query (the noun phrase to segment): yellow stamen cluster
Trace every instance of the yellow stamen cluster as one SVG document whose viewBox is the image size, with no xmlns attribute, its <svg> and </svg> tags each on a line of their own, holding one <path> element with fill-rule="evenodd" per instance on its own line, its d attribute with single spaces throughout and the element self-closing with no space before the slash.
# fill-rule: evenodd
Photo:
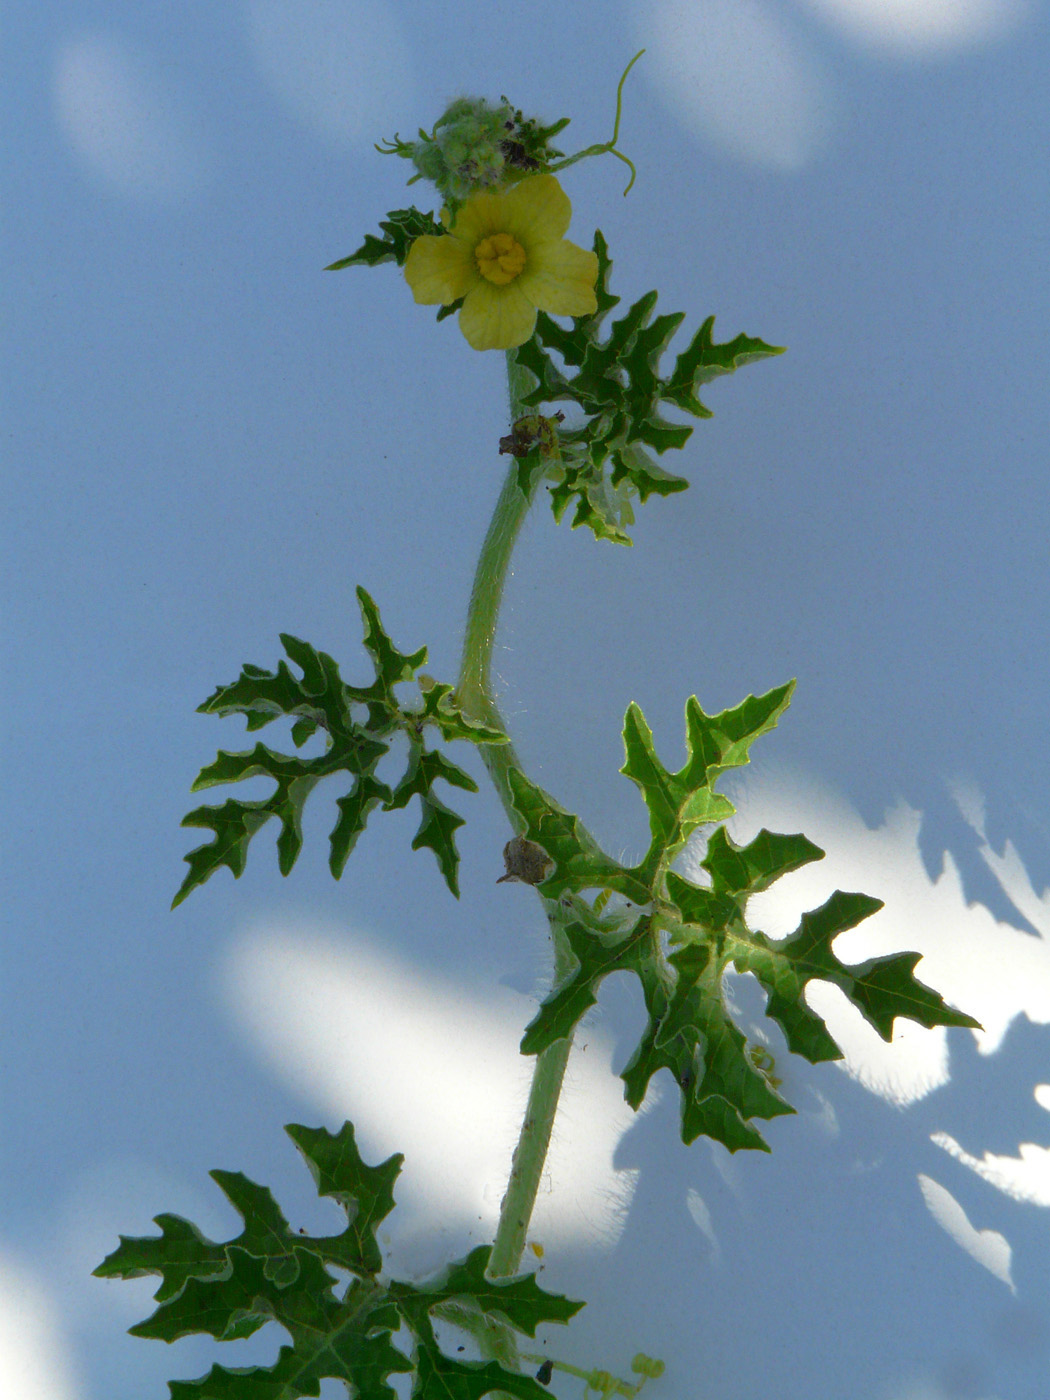
<svg viewBox="0 0 1050 1400">
<path fill-rule="evenodd" d="M 482 276 L 495 285 L 502 286 L 514 280 L 524 269 L 526 262 L 525 250 L 509 233 L 498 233 L 482 240 L 475 249 L 475 259 Z"/>
</svg>

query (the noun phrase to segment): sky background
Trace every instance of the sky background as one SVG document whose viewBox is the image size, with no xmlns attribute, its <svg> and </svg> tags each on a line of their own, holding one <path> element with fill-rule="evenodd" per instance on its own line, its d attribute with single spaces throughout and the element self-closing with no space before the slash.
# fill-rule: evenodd
<svg viewBox="0 0 1050 1400">
<path fill-rule="evenodd" d="M 365 585 L 404 651 L 427 642 L 433 675 L 453 680 L 474 559 L 505 468 L 503 356 L 472 352 L 455 325 L 414 304 L 395 266 L 323 273 L 394 208 L 435 202 L 372 142 L 432 124 L 454 95 L 508 96 L 528 114 L 571 117 L 566 150 L 609 138 L 618 76 L 634 51 L 619 141 L 639 173 L 625 200 L 625 167 L 610 157 L 565 172 L 576 242 L 602 227 L 626 302 L 657 286 L 661 309 L 786 346 L 790 353 L 716 382 L 687 448 L 664 461 L 691 489 L 640 508 L 630 551 L 533 512 L 517 551 L 495 655 L 500 701 L 528 770 L 620 857 L 645 849 L 645 810 L 620 766 L 623 711 L 638 700 L 668 765 L 681 763 L 683 703 L 694 692 L 709 713 L 797 676 L 794 704 L 735 785 L 738 837 L 761 826 L 806 831 L 829 855 L 765 899 L 760 926 L 779 934 L 837 885 L 881 896 L 886 911 L 838 944 L 842 957 L 918 948 L 921 976 L 984 1023 L 983 1033 L 900 1030 L 886 1048 L 823 988 L 811 992 L 848 1051 L 845 1064 L 813 1068 L 786 1055 L 751 982 L 733 984 L 743 1023 L 766 1035 L 797 1116 L 769 1124 L 770 1156 L 680 1144 L 670 1083 L 632 1116 L 616 1077 L 644 1021 L 634 987 L 611 980 L 579 1039 L 534 1238 L 544 1246 L 543 1283 L 589 1303 L 554 1351 L 623 1374 L 638 1349 L 668 1362 L 652 1397 L 716 1395 L 723 1400 L 1044 1400 L 1050 1357 L 1050 827 L 1047 751 L 1048 283 L 1050 12 L 1040 0 L 617 0 L 531 4 L 58 0 L 5 7 L 4 186 L 4 757 L 0 1394 L 46 1400 L 150 1400 L 173 1378 L 272 1356 L 278 1341 L 148 1343 L 124 1335 L 150 1308 L 151 1285 L 89 1278 L 120 1233 L 150 1234 L 153 1214 L 175 1210 L 222 1239 L 236 1227 L 206 1171 L 236 1168 L 272 1187 L 296 1225 L 332 1227 L 281 1124 L 355 1121 L 366 1161 L 405 1151 L 390 1266 L 414 1274 L 490 1238 L 528 1072 L 515 1047 L 546 977 L 543 917 L 526 886 L 496 884 L 506 832 L 494 797 L 460 795 L 463 898 L 451 899 L 428 852 L 411 852 L 416 813 L 377 814 L 338 884 L 326 870 L 334 792 L 313 797 L 300 863 L 282 880 L 269 831 L 257 837 L 239 883 L 224 870 L 173 913 L 194 775 L 220 748 L 247 748 L 242 723 L 196 716 L 194 708 L 247 661 L 273 669 L 284 630 L 336 655 L 347 681 L 368 680 L 353 587 Z"/>
</svg>

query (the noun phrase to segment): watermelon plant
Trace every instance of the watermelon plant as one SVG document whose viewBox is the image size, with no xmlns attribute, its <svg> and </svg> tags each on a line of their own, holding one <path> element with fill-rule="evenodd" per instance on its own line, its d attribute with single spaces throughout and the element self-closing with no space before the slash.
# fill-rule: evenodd
<svg viewBox="0 0 1050 1400">
<path fill-rule="evenodd" d="M 488 1394 L 542 1400 L 556 1373 L 578 1377 L 599 1394 L 633 1396 L 664 1367 L 639 1351 L 629 1380 L 528 1351 L 539 1324 L 569 1324 L 583 1303 L 543 1290 L 521 1263 L 573 1036 L 610 973 L 632 974 L 648 1019 L 621 1074 L 626 1102 L 637 1110 L 661 1069 L 677 1084 L 682 1142 L 708 1137 L 730 1150 L 768 1150 L 760 1125 L 791 1112 L 768 1052 L 749 1044 L 722 989 L 728 972 L 753 972 L 791 1052 L 817 1064 L 842 1053 L 804 993 L 813 979 L 834 983 L 886 1041 L 898 1016 L 929 1026 L 976 1026 L 915 976 L 915 952 L 844 964 L 835 953 L 835 938 L 882 907 L 870 894 L 837 891 L 785 938 L 773 939 L 749 921 L 749 898 L 824 853 L 802 834 L 762 831 L 742 846 L 726 830 L 734 808 L 719 784 L 779 722 L 791 702 L 791 680 L 711 715 L 694 695 L 684 703 L 686 763 L 668 768 L 641 708 L 631 703 L 623 720 L 624 776 L 635 785 L 648 814 L 650 845 L 633 866 L 605 851 L 584 823 L 526 773 L 492 692 L 491 663 L 504 583 L 525 515 L 545 495 L 554 517 L 611 545 L 631 545 L 636 508 L 688 489 L 662 462 L 691 438 L 693 420 L 711 416 L 700 395 L 712 380 L 782 352 L 744 332 L 719 342 L 711 316 L 680 337 L 684 312 L 658 312 L 655 290 L 621 309 L 606 240 L 598 230 L 587 249 L 566 238 L 573 209 L 557 175 L 585 157 L 611 153 L 635 170 L 618 145 L 623 73 L 611 141 L 566 157 L 554 144 L 568 120 L 545 125 L 503 101 L 458 100 L 416 141 L 388 140 L 377 149 L 412 163 L 412 179 L 434 185 L 438 209 L 396 209 L 330 270 L 394 265 L 418 304 L 434 306 L 475 352 L 505 355 L 511 408 L 507 433 L 492 445 L 493 463 L 506 458 L 504 480 L 477 561 L 458 676 L 439 681 L 426 672 L 427 647 L 404 650 L 386 633 L 376 601 L 358 588 L 368 669 L 343 675 L 335 658 L 288 634 L 275 670 L 249 664 L 199 706 L 206 714 L 243 716 L 250 732 L 290 719 L 292 753 L 258 742 L 248 751 L 222 752 L 196 778 L 195 791 L 262 776 L 274 783 L 270 796 L 195 807 L 182 824 L 211 833 L 190 855 L 175 905 L 225 867 L 239 878 L 256 832 L 276 818 L 278 867 L 288 876 L 303 846 L 302 811 L 316 786 L 331 778 L 343 788 L 329 839 L 331 875 L 339 878 L 368 822 L 417 802 L 420 822 L 411 846 L 429 850 L 452 897 L 460 895 L 459 800 L 478 785 L 452 755 L 456 745 L 476 745 L 506 814 L 505 877 L 532 885 L 551 929 L 550 988 L 522 1033 L 520 1052 L 534 1063 L 532 1085 L 494 1239 L 420 1282 L 387 1271 L 377 1231 L 392 1210 L 401 1155 L 373 1165 L 362 1161 L 350 1122 L 338 1129 L 286 1127 L 318 1187 L 346 1216 L 340 1233 L 319 1237 L 292 1229 L 269 1190 L 232 1171 L 211 1174 L 244 1223 L 236 1237 L 217 1243 L 178 1215 L 158 1215 L 159 1236 L 124 1238 L 95 1272 L 104 1278 L 159 1275 L 155 1312 L 131 1332 L 168 1341 L 198 1332 L 229 1342 L 276 1322 L 288 1336 L 272 1365 L 213 1367 L 204 1378 L 170 1383 L 171 1400 L 299 1400 L 336 1378 L 359 1400 L 388 1400 L 407 1391 L 421 1400 L 479 1400 Z M 675 863 L 687 844 L 702 842 L 701 877 L 689 879 Z M 397 780 L 379 773 L 396 740 L 407 759 Z"/>
</svg>

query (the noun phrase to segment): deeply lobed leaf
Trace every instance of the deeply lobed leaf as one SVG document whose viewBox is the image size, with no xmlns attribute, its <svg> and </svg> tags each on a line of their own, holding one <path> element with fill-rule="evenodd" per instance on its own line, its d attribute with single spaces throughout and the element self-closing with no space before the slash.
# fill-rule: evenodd
<svg viewBox="0 0 1050 1400">
<path fill-rule="evenodd" d="M 648 885 L 606 854 L 588 836 L 578 818 L 567 812 L 545 792 L 519 772 L 511 770 L 508 776 L 515 807 L 526 823 L 526 837 L 543 848 L 551 858 L 552 868 L 540 887 L 544 897 L 555 898 L 566 892 L 591 888 L 608 888 L 638 902 L 645 902 L 648 897 Z"/>
<path fill-rule="evenodd" d="M 726 971 L 753 972 L 768 993 L 767 1012 L 782 1027 L 791 1049 L 815 1063 L 841 1055 L 823 1020 L 805 1001 L 805 987 L 814 978 L 837 984 L 887 1040 L 898 1015 L 929 1025 L 976 1026 L 912 976 L 918 954 L 902 954 L 847 968 L 833 955 L 833 939 L 881 907 L 880 900 L 838 891 L 822 908 L 805 914 L 795 935 L 778 943 L 747 926 L 747 899 L 825 853 L 803 836 L 761 832 L 744 847 L 732 842 L 723 824 L 734 807 L 715 787 L 724 772 L 748 762 L 752 742 L 774 726 L 791 699 L 791 683 L 715 715 L 707 716 L 693 696 L 686 705 L 686 763 L 675 772 L 663 765 L 642 711 L 632 704 L 624 720 L 625 774 L 636 783 L 648 808 L 651 842 L 644 858 L 632 868 L 611 860 L 586 834 L 581 823 L 526 780 L 513 777 L 514 801 L 525 827 L 524 838 L 541 846 L 552 862 L 539 892 L 553 902 L 556 924 L 575 965 L 546 998 L 524 1034 L 521 1052 L 534 1054 L 567 1037 L 595 1002 L 601 981 L 615 971 L 634 974 L 641 986 L 649 1021 L 622 1074 L 627 1102 L 639 1108 L 655 1073 L 668 1069 L 681 1090 L 681 1139 L 710 1136 L 730 1149 L 767 1147 L 752 1121 L 794 1112 L 754 1060 L 726 1004 L 723 988 Z M 669 867 L 692 834 L 713 822 L 703 862 L 711 885 L 699 886 Z M 601 918 L 581 895 L 595 889 L 616 892 L 631 902 L 618 919 Z"/>
<path fill-rule="evenodd" d="M 446 230 L 432 215 L 413 208 L 392 211 L 379 223 L 384 237 L 379 239 L 374 235 L 366 235 L 362 246 L 353 253 L 327 266 L 324 270 L 339 270 L 353 266 L 374 266 L 391 260 L 403 267 L 412 243 L 421 235 L 442 235 Z"/>
<path fill-rule="evenodd" d="M 495 1281 L 487 1278 L 485 1272 L 491 1251 L 490 1246 L 478 1246 L 464 1258 L 449 1265 L 431 1280 L 421 1285 L 391 1284 L 391 1293 L 400 1309 L 406 1313 L 422 1309 L 428 1313 L 440 1303 L 468 1304 L 486 1316 L 501 1316 L 518 1331 L 534 1338 L 537 1326 L 547 1322 L 567 1323 L 584 1305 L 561 1295 L 547 1293 L 539 1287 L 533 1274 Z"/>
<path fill-rule="evenodd" d="M 283 1286 L 298 1276 L 297 1250 L 303 1246 L 302 1236 L 293 1232 L 268 1189 L 254 1183 L 240 1173 L 217 1170 L 210 1174 L 245 1223 L 241 1233 L 223 1245 L 209 1240 L 191 1223 L 175 1215 L 158 1215 L 154 1221 L 163 1228 L 161 1237 L 130 1238 L 121 1236 L 119 1247 L 94 1271 L 98 1277 L 136 1277 L 157 1273 L 163 1279 L 154 1297 L 160 1303 L 180 1295 L 188 1279 L 209 1280 L 229 1274 L 228 1248 L 236 1247 L 264 1261 L 265 1276 Z M 358 1154 L 352 1125 L 346 1123 L 337 1135 L 292 1124 L 286 1128 L 312 1173 L 320 1195 L 334 1198 L 348 1216 L 347 1227 L 338 1235 L 313 1239 L 310 1245 L 325 1263 L 363 1275 L 376 1275 L 383 1264 L 374 1231 L 393 1207 L 393 1186 L 404 1160 L 399 1153 L 377 1167 L 367 1167 Z"/>
<path fill-rule="evenodd" d="M 680 493 L 689 483 L 661 468 L 649 453 L 683 447 L 693 428 L 671 422 L 662 415 L 661 406 L 667 403 L 698 418 L 712 416 L 697 394 L 701 386 L 748 363 L 783 352 L 745 334 L 721 345 L 712 340 L 713 317 L 707 319 L 676 359 L 669 377 L 660 375 L 660 360 L 685 316 L 682 312 L 653 317 L 658 293 L 649 291 L 612 323 L 604 340 L 599 338 L 609 314 L 621 301 L 608 290 L 612 264 L 603 235 L 597 230 L 593 244 L 598 261 L 595 314 L 575 318 L 568 330 L 541 311 L 537 319 L 535 336 L 515 351 L 517 362 L 532 372 L 537 384 L 524 400 L 525 405 L 571 401 L 583 412 L 584 423 L 558 431 L 560 460 L 551 489 L 552 510 L 559 521 L 574 500 L 573 529 L 585 524 L 598 537 L 630 545 L 626 528 L 633 520 L 631 500 Z M 570 373 L 563 373 L 551 355 L 559 356 Z"/>
<path fill-rule="evenodd" d="M 272 1321 L 282 1327 L 290 1339 L 272 1365 L 232 1368 L 216 1365 L 200 1380 L 171 1382 L 171 1395 L 187 1400 L 291 1400 L 318 1395 L 322 1380 L 339 1379 L 364 1400 L 393 1400 L 392 1375 L 414 1373 L 413 1396 L 481 1398 L 497 1391 L 536 1400 L 547 1393 L 533 1380 L 495 1362 L 470 1362 L 447 1356 L 435 1338 L 432 1317 L 441 1310 L 454 1319 L 476 1319 L 488 1326 L 506 1325 L 532 1338 L 539 1323 L 569 1321 L 582 1304 L 541 1290 L 532 1275 L 495 1282 L 484 1277 L 491 1250 L 481 1246 L 428 1281 L 413 1283 L 384 1279 L 376 1229 L 394 1207 L 393 1186 L 402 1163 L 400 1154 L 373 1168 L 362 1161 L 349 1123 L 335 1134 L 294 1124 L 287 1129 L 309 1166 L 320 1195 L 334 1199 L 345 1214 L 347 1225 L 338 1235 L 317 1237 L 291 1230 L 269 1192 L 238 1173 L 211 1173 L 246 1222 L 241 1234 L 222 1245 L 207 1241 L 196 1227 L 171 1215 L 157 1216 L 163 1235 L 143 1240 L 124 1240 L 95 1272 L 107 1278 L 159 1274 L 158 1306 L 149 1318 L 130 1329 L 133 1335 L 169 1341 L 203 1332 L 220 1341 L 244 1339 Z M 412 1359 L 394 1345 L 392 1338 L 404 1324 L 412 1335 Z M 352 1273 L 351 1283 L 340 1293 L 330 1266 Z"/>
<path fill-rule="evenodd" d="M 703 1134 L 724 1144 L 731 1152 L 743 1148 L 769 1149 L 750 1120 L 794 1113 L 745 1053 L 745 1037 L 732 1021 L 721 994 L 722 969 L 709 946 L 694 944 L 678 950 L 666 959 L 675 979 L 668 989 L 655 958 L 644 968 L 641 981 L 650 1020 L 623 1074 L 628 1104 L 639 1109 L 654 1073 L 663 1067 L 670 1070 L 681 1092 L 681 1138 L 687 1144 Z"/>
<path fill-rule="evenodd" d="M 670 862 L 700 825 L 725 820 L 734 810 L 727 797 L 715 791 L 715 784 L 726 771 L 748 763 L 751 743 L 773 728 L 790 702 L 794 681 L 758 697 L 750 696 L 738 706 L 709 717 L 694 696 L 686 704 L 687 763 L 677 772 L 668 772 L 655 753 L 652 734 L 638 705 L 629 706 L 624 726 L 625 762 L 620 771 L 638 784 L 649 811 L 652 845 L 642 865 L 651 879 L 659 867 Z"/>
<path fill-rule="evenodd" d="M 467 791 L 477 791 L 474 779 L 440 752 L 426 747 L 426 729 L 435 727 L 445 740 L 463 739 L 476 744 L 506 742 L 506 735 L 465 715 L 451 688 L 417 673 L 426 660 L 426 647 L 405 654 L 385 634 L 376 604 L 363 588 L 357 590 L 364 626 L 364 640 L 376 677 L 366 688 L 344 684 L 334 659 L 286 633 L 280 636 L 288 656 L 303 674 L 297 678 L 284 660 L 273 673 L 247 664 L 233 685 L 219 687 L 199 710 L 218 715 L 243 714 L 251 731 L 282 717 L 293 719 L 292 739 L 297 748 L 318 731 L 325 735 L 327 750 L 316 758 L 282 754 L 260 743 L 247 752 L 223 752 L 201 771 L 192 788 L 196 790 L 264 775 L 275 783 L 270 797 L 256 800 L 230 799 L 220 806 L 202 806 L 191 811 L 181 824 L 213 831 L 213 839 L 187 855 L 188 872 L 174 900 L 175 906 L 223 865 L 237 877 L 244 871 L 251 838 L 273 816 L 281 823 L 277 843 L 279 870 L 287 876 L 302 849 L 302 812 L 307 799 L 320 780 L 339 773 L 352 778 L 350 791 L 337 799 L 338 815 L 330 836 L 330 870 L 338 879 L 373 809 L 396 810 L 418 796 L 423 815 L 412 848 L 431 847 L 450 890 L 458 896 L 458 854 L 454 833 L 464 821 L 439 799 L 432 787 L 439 780 Z M 405 773 L 393 789 L 378 777 L 375 769 L 399 733 L 407 739 L 408 755 Z M 405 709 L 399 702 L 394 687 L 418 679 L 423 699 L 418 709 Z"/>
<path fill-rule="evenodd" d="M 298 1148 L 314 1180 L 319 1195 L 333 1199 L 348 1215 L 348 1224 L 343 1237 L 355 1252 L 350 1263 L 345 1254 L 324 1256 L 331 1262 L 359 1273 L 377 1274 L 381 1267 L 381 1254 L 374 1234 L 378 1226 L 394 1208 L 393 1188 L 403 1162 L 403 1154 L 395 1154 L 376 1167 L 366 1165 L 358 1152 L 352 1123 L 346 1122 L 335 1135 L 322 1128 L 313 1129 L 295 1124 L 287 1125 L 285 1130 Z"/>
<path fill-rule="evenodd" d="M 413 208 L 390 211 L 386 219 L 379 222 L 384 236 L 380 239 L 371 234 L 366 235 L 360 248 L 353 253 L 327 266 L 324 271 L 339 270 L 354 266 L 374 266 L 391 261 L 403 267 L 412 244 L 418 237 L 426 235 L 439 236 L 447 231 L 432 214 Z M 463 298 L 459 298 L 454 303 L 437 308 L 436 320 L 440 321 L 454 314 L 462 306 Z"/>
</svg>

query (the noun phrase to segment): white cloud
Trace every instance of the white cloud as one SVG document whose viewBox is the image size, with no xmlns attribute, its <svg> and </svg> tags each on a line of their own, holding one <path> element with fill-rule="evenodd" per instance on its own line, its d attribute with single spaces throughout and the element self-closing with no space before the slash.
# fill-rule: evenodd
<svg viewBox="0 0 1050 1400">
<path fill-rule="evenodd" d="M 1012 1250 L 1007 1240 L 998 1232 L 990 1229 L 978 1230 L 970 1222 L 963 1209 L 949 1191 L 931 1178 L 920 1173 L 917 1178 L 926 1204 L 934 1219 L 962 1249 L 1009 1287 L 1012 1292 L 1016 1292 L 1011 1275 Z"/>
<path fill-rule="evenodd" d="M 900 56 L 936 56 L 981 45 L 1012 33 L 1030 12 L 1029 0 L 806 0 L 810 7 L 860 45 Z"/>
<path fill-rule="evenodd" d="M 817 61 L 798 34 L 787 29 L 777 9 L 761 0 L 647 0 L 638 8 L 637 29 L 648 49 L 644 72 L 654 78 L 666 103 L 699 133 L 734 156 L 773 169 L 792 171 L 804 165 L 825 147 L 832 124 L 833 92 Z"/>
<path fill-rule="evenodd" d="M 72 1370 L 52 1305 L 31 1276 L 10 1257 L 0 1256 L 0 1395 L 22 1400 L 76 1400 L 78 1391 L 73 1379 Z"/>
<path fill-rule="evenodd" d="M 398 1186 L 398 1203 L 432 1231 L 434 1221 L 456 1220 L 490 1230 L 496 1221 L 534 1062 L 519 1055 L 518 1043 L 536 1003 L 503 987 L 489 990 L 483 1004 L 462 994 L 455 985 L 367 946 L 357 934 L 336 938 L 258 926 L 234 944 L 224 978 L 225 994 L 247 1036 L 280 1077 L 327 1115 L 331 1125 L 351 1118 L 366 1157 L 404 1152 L 406 1161 Z M 612 1242 L 619 1233 L 637 1174 L 612 1168 L 614 1148 L 634 1116 L 623 1100 L 622 1085 L 610 1069 L 612 1042 L 590 1028 L 576 1038 L 532 1233 L 538 1238 Z"/>
<path fill-rule="evenodd" d="M 162 74 L 159 63 L 122 39 L 90 34 L 63 43 L 56 56 L 53 74 L 53 97 L 57 121 L 86 172 L 115 192 L 143 201 L 165 203 L 182 199 L 200 186 L 212 165 L 207 147 L 183 99 Z"/>
<path fill-rule="evenodd" d="M 299 118 L 335 144 L 372 144 L 404 124 L 412 105 L 414 83 L 406 34 L 392 6 L 370 0 L 247 0 L 246 15 L 250 47 L 260 73 Z"/>
</svg>

